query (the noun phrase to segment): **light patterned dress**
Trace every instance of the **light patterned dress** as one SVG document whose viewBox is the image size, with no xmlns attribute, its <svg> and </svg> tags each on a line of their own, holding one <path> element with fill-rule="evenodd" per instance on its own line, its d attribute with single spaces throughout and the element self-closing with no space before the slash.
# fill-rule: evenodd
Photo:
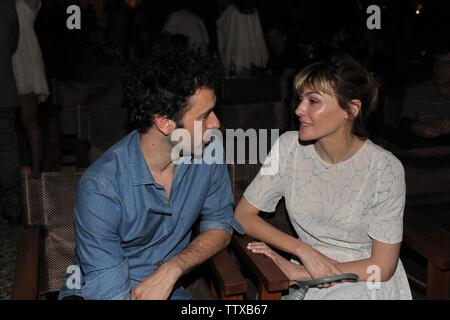
<svg viewBox="0 0 450 320">
<path fill-rule="evenodd" d="M 41 51 L 38 40 L 34 31 L 34 23 L 41 6 L 41 0 L 16 0 L 16 6 L 20 29 L 19 40 L 17 49 L 12 58 L 13 70 L 15 76 L 18 93 L 22 95 L 32 93 L 34 93 L 38 96 L 39 102 L 43 102 L 49 97 L 49 91 L 45 73 L 45 69 Z"/>
<path fill-rule="evenodd" d="M 403 215 L 405 200 L 405 181 L 403 165 L 390 153 L 367 139 L 361 149 L 348 160 L 335 164 L 329 164 L 320 158 L 313 145 L 300 145 L 298 139 L 298 131 L 284 133 L 274 145 L 262 169 L 244 193 L 245 199 L 262 211 L 273 212 L 279 200 L 284 197 L 291 222 L 301 240 L 307 243 L 323 254 L 340 262 L 345 262 L 365 259 L 371 257 L 372 238 L 384 243 L 394 244 L 402 242 L 403 222 Z M 411 299 L 411 293 L 405 271 L 400 259 L 397 268 L 391 279 L 385 282 L 372 282 L 344 283 L 325 289 L 311 288 L 304 299 Z M 376 274 L 371 271 L 372 279 L 377 280 Z M 267 167 L 272 169 L 264 172 Z"/>
</svg>

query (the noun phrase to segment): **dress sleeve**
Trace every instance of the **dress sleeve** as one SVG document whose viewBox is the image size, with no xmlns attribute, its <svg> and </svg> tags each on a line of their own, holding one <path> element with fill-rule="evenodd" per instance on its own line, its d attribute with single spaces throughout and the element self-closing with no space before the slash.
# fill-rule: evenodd
<svg viewBox="0 0 450 320">
<path fill-rule="evenodd" d="M 404 169 L 400 161 L 396 159 L 393 161 L 388 161 L 379 166 L 381 172 L 377 182 L 377 186 L 375 206 L 373 210 L 373 219 L 369 225 L 368 233 L 371 238 L 386 243 L 393 244 L 402 242 L 403 226 L 403 218 L 405 203 L 405 198 L 406 190 Z"/>
<path fill-rule="evenodd" d="M 253 181 L 249 185 L 244 193 L 244 197 L 255 207 L 262 211 L 269 212 L 274 212 L 279 201 L 284 196 L 285 184 L 284 174 L 287 150 L 289 147 L 289 140 L 287 136 L 283 135 L 275 142 L 269 154 L 265 160 L 259 172 Z"/>
</svg>

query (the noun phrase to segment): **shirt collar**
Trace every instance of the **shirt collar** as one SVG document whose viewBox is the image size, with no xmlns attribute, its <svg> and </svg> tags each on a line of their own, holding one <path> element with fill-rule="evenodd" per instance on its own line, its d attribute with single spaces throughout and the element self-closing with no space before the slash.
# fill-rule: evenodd
<svg viewBox="0 0 450 320">
<path fill-rule="evenodd" d="M 132 182 L 132 184 L 136 186 L 138 185 L 155 184 L 155 180 L 146 162 L 141 148 L 140 141 L 140 134 L 138 131 L 134 131 L 131 137 L 129 146 L 130 162 L 130 167 Z M 180 164 L 177 164 L 175 168 L 172 186 L 172 189 L 175 189 L 188 169 L 189 164 L 192 160 L 192 156 L 184 156 L 180 158 Z"/>
<path fill-rule="evenodd" d="M 132 183 L 133 185 L 137 185 L 154 184 L 155 182 L 154 178 L 151 173 L 144 158 L 141 148 L 140 143 L 140 134 L 138 131 L 134 131 L 130 140 L 129 148 L 130 162 L 130 168 Z"/>
</svg>

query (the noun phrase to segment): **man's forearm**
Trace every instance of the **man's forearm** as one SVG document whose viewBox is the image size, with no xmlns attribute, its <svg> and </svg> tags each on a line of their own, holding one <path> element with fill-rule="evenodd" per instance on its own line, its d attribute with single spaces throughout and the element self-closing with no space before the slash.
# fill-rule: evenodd
<svg viewBox="0 0 450 320">
<path fill-rule="evenodd" d="M 231 239 L 231 234 L 224 230 L 216 229 L 212 229 L 200 234 L 191 242 L 187 248 L 182 251 L 177 255 L 170 259 L 167 263 L 175 265 L 179 270 L 181 276 L 196 266 L 199 265 L 216 254 L 227 246 Z"/>
<path fill-rule="evenodd" d="M 172 291 L 175 284 L 181 276 L 196 266 L 202 263 L 214 255 L 227 246 L 232 236 L 227 231 L 215 229 L 212 229 L 200 234 L 191 242 L 189 246 L 177 255 L 173 257 L 161 266 L 152 274 L 139 284 L 131 293 L 131 299 L 153 300 L 154 299 L 167 299 Z"/>
</svg>

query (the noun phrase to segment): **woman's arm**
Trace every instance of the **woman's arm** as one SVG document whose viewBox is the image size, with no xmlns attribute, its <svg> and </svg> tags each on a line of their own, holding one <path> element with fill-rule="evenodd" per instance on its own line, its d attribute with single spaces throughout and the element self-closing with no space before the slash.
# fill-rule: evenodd
<svg viewBox="0 0 450 320">
<path fill-rule="evenodd" d="M 337 268 L 343 273 L 354 273 L 359 275 L 359 281 L 368 281 L 384 282 L 390 280 L 396 269 L 397 265 L 400 248 L 400 244 L 387 244 L 373 239 L 372 256 L 367 259 L 336 264 Z M 249 250 L 255 253 L 263 254 L 272 259 L 277 265 L 286 275 L 291 280 L 302 281 L 312 279 L 304 266 L 295 264 L 287 260 L 274 251 L 264 243 L 258 242 L 249 244 Z"/>
<path fill-rule="evenodd" d="M 279 230 L 268 223 L 258 216 L 259 210 L 250 203 L 243 197 L 236 208 L 235 213 L 236 218 L 244 228 L 247 234 L 271 246 L 299 257 L 307 271 L 315 278 L 343 273 L 355 273 L 359 275 L 360 281 L 365 281 L 370 277 L 375 277 L 375 281 L 388 281 L 392 276 L 395 271 L 397 266 L 400 248 L 400 243 L 396 244 L 388 244 L 372 239 L 372 253 L 371 257 L 367 259 L 343 263 L 339 263 L 325 256 L 307 244 Z M 379 271 L 378 275 L 373 274 Z"/>
<path fill-rule="evenodd" d="M 235 213 L 235 217 L 243 227 L 248 235 L 268 244 L 273 247 L 296 256 L 301 260 L 304 266 L 312 278 L 316 278 L 343 273 L 335 266 L 337 262 L 323 255 L 306 243 L 279 230 L 268 223 L 258 216 L 260 210 L 254 206 L 244 197 L 243 197 L 236 208 Z"/>
<path fill-rule="evenodd" d="M 291 254 L 297 255 L 298 251 L 301 251 L 306 244 L 303 242 L 281 231 L 268 223 L 258 215 L 260 210 L 254 206 L 244 197 L 242 197 L 235 210 L 235 217 L 245 230 L 248 235 L 268 244 L 276 248 Z"/>
<path fill-rule="evenodd" d="M 297 264 L 290 261 L 280 255 L 263 242 L 253 242 L 248 245 L 248 249 L 254 253 L 263 254 L 273 260 L 273 261 L 283 272 L 287 276 L 289 280 L 296 281 L 302 281 L 311 279 L 311 275 L 308 273 L 303 265 Z"/>
<path fill-rule="evenodd" d="M 360 281 L 367 281 L 368 279 L 383 282 L 390 280 L 394 273 L 397 267 L 401 243 L 391 244 L 384 243 L 373 239 L 372 242 L 372 252 L 371 257 L 367 259 L 337 264 L 337 267 L 344 273 L 354 273 L 359 275 Z"/>
</svg>

